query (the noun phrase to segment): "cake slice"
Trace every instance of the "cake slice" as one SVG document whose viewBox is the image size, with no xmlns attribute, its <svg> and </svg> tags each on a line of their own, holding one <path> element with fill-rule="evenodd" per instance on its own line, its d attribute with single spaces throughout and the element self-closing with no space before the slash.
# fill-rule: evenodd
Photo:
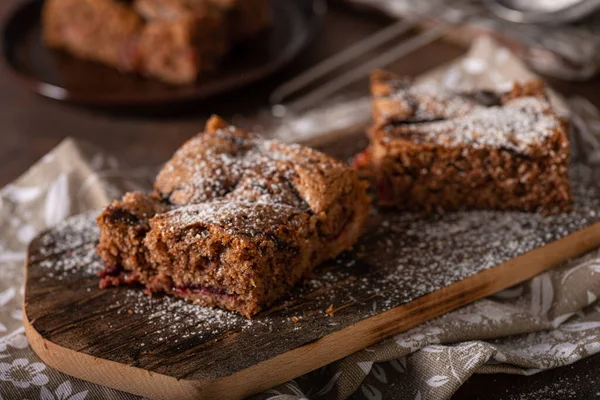
<svg viewBox="0 0 600 400">
<path fill-rule="evenodd" d="M 157 216 L 150 221 L 151 227 L 145 241 L 151 255 L 151 262 L 165 276 L 169 277 L 171 282 L 169 290 L 176 295 L 201 304 L 237 311 L 243 315 L 250 316 L 259 311 L 262 305 L 267 306 L 285 293 L 323 259 L 320 253 L 320 241 L 315 238 L 310 228 L 310 215 L 302 210 L 285 204 L 229 200 L 217 200 L 183 207 Z M 155 290 L 154 285 L 150 280 L 150 290 Z"/>
<path fill-rule="evenodd" d="M 97 251 L 105 263 L 101 287 L 137 282 L 144 284 L 148 292 L 165 292 L 204 305 L 234 310 L 248 317 L 271 305 L 319 264 L 351 248 L 359 237 L 365 224 L 369 208 L 366 186 L 349 167 L 330 157 L 309 148 L 262 139 L 233 127 L 214 116 L 208 123 L 204 133 L 191 139 L 179 149 L 158 175 L 152 195 L 130 194 L 106 208 L 97 219 L 102 234 Z"/>
<path fill-rule="evenodd" d="M 205 73 L 214 71 L 229 48 L 226 36 L 226 31 L 220 13 L 206 12 L 208 13 L 184 16 L 178 19 L 153 21 L 146 23 L 140 33 L 137 45 L 139 56 L 138 72 L 146 76 L 156 78 L 168 83 L 181 85 L 193 83 Z"/>
<path fill-rule="evenodd" d="M 210 5 L 195 7 L 194 12 L 183 12 L 168 18 L 150 19 L 139 13 L 129 3 L 116 0 L 48 0 L 45 4 L 43 12 L 44 41 L 48 46 L 65 51 L 79 58 L 99 62 L 124 72 L 131 72 L 158 79 L 168 83 L 179 85 L 193 83 L 203 74 L 214 70 L 229 48 L 228 28 L 225 22 L 225 13 L 217 7 Z"/>
<path fill-rule="evenodd" d="M 549 213 L 561 212 L 569 209 L 571 200 L 568 176 L 569 147 L 566 123 L 552 110 L 541 82 L 537 81 L 514 85 L 513 90 L 505 93 L 487 91 L 455 92 L 433 85 L 415 85 L 390 73 L 378 71 L 372 75 L 373 124 L 369 132 L 370 144 L 368 150 L 356 158 L 358 166 L 368 166 L 375 179 L 379 204 L 407 210 L 419 210 L 440 212 L 467 209 L 488 209 L 534 211 Z"/>
<path fill-rule="evenodd" d="M 150 228 L 149 222 L 151 218 L 158 214 L 168 211 L 171 207 L 167 204 L 143 193 L 137 192 L 126 193 L 121 201 L 116 200 L 106 207 L 98 218 L 97 223 L 101 227 L 98 248 L 99 253 L 104 263 L 104 268 L 101 275 L 101 287 L 116 286 L 122 284 L 131 284 L 147 280 L 149 272 L 150 260 L 148 251 L 143 242 L 146 235 Z"/>
</svg>

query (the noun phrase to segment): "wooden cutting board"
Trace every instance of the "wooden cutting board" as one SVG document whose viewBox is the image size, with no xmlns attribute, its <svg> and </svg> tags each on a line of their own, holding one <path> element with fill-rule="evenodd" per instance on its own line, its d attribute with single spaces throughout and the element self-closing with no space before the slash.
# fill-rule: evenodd
<svg viewBox="0 0 600 400">
<path fill-rule="evenodd" d="M 314 278 L 306 281 L 272 309 L 249 320 L 232 313 L 200 307 L 166 297 L 146 297 L 140 288 L 113 288 L 100 291 L 95 273 L 101 266 L 94 250 L 98 233 L 93 220 L 95 213 L 74 217 L 33 239 L 28 252 L 24 308 L 25 329 L 33 349 L 50 366 L 79 378 L 151 398 L 164 399 L 210 399 L 239 398 L 262 391 L 332 362 L 430 319 L 525 280 L 569 258 L 574 257 L 600 245 L 600 174 L 585 166 L 576 164 L 572 168 L 572 184 L 576 200 L 574 212 L 546 217 L 535 214 L 484 211 L 452 213 L 427 218 L 414 214 L 374 211 L 366 233 L 355 250 L 319 268 Z M 344 159 L 354 153 L 364 144 L 362 137 L 348 136 L 322 149 Z"/>
</svg>

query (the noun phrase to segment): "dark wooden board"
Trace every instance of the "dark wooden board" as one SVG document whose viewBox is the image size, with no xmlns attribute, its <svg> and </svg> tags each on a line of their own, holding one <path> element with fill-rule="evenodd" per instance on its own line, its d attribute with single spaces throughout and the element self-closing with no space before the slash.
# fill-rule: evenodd
<svg viewBox="0 0 600 400">
<path fill-rule="evenodd" d="M 324 365 L 439 315 L 527 279 L 563 261 L 600 245 L 600 180 L 597 172 L 577 163 L 570 168 L 576 201 L 574 212 L 546 217 L 536 214 L 484 211 L 453 213 L 425 218 L 417 214 L 374 211 L 367 232 L 355 250 L 321 266 L 314 278 L 297 287 L 289 296 L 272 309 L 250 321 L 231 313 L 203 308 L 165 297 L 148 298 L 137 288 L 99 289 L 95 271 L 101 267 L 94 251 L 97 232 L 93 222 L 94 213 L 75 217 L 34 239 L 29 249 L 24 308 L 26 331 L 33 348 L 49 365 L 77 377 L 145 396 L 159 398 L 237 398 L 261 391 Z M 324 150 L 343 158 L 353 154 L 361 143 L 356 137 L 347 137 L 325 146 Z M 335 315 L 329 316 L 325 311 L 332 304 Z"/>
</svg>

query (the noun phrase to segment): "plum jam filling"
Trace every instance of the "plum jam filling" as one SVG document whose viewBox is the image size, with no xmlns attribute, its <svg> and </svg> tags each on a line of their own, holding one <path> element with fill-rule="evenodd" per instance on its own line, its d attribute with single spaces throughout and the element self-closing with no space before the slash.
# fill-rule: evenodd
<svg viewBox="0 0 600 400">
<path fill-rule="evenodd" d="M 114 277 L 118 276 L 122 273 L 123 269 L 121 266 L 111 266 L 105 268 L 97 273 L 97 275 L 101 278 L 103 278 L 108 276 L 110 277 Z"/>
<path fill-rule="evenodd" d="M 371 153 L 369 150 L 365 150 L 355 155 L 351 163 L 353 168 L 356 169 L 361 169 L 369 167 L 371 160 Z"/>
<path fill-rule="evenodd" d="M 116 224 L 121 223 L 128 225 L 133 225 L 141 221 L 137 216 L 132 213 L 119 208 L 117 208 L 111 205 L 112 206 L 108 206 L 108 210 L 111 212 L 108 214 L 108 218 L 111 222 Z"/>
<path fill-rule="evenodd" d="M 378 183 L 377 187 L 377 191 L 378 197 L 380 202 L 390 202 L 394 199 L 394 195 L 392 183 L 388 179 L 382 178 Z"/>
<path fill-rule="evenodd" d="M 190 284 L 188 285 L 173 286 L 173 292 L 182 296 L 188 296 L 196 294 L 202 294 L 214 296 L 220 296 L 236 298 L 238 294 L 228 294 L 225 290 L 203 285 L 195 284 Z"/>
<path fill-rule="evenodd" d="M 128 271 L 124 270 L 121 266 L 110 266 L 98 272 L 97 276 L 101 277 L 99 285 L 100 288 L 107 288 L 107 287 L 123 285 L 123 284 L 132 285 L 138 283 L 140 279 L 139 273 L 132 271 Z"/>
</svg>

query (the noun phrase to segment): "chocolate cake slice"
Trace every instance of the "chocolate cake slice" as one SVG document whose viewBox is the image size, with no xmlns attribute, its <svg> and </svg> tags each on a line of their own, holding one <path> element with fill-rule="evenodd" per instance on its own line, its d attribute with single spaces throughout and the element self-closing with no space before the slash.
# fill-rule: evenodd
<svg viewBox="0 0 600 400">
<path fill-rule="evenodd" d="M 105 264 L 101 282 L 102 287 L 137 282 L 144 284 L 148 292 L 165 292 L 204 305 L 233 310 L 249 317 L 272 304 L 324 260 L 332 258 L 352 247 L 360 235 L 365 224 L 369 208 L 366 186 L 349 167 L 330 157 L 309 148 L 262 139 L 228 125 L 216 116 L 208 122 L 204 133 L 191 139 L 179 149 L 158 175 L 152 195 L 132 193 L 107 207 L 97 219 L 101 234 L 98 252 Z"/>
<path fill-rule="evenodd" d="M 368 166 L 376 181 L 379 204 L 407 210 L 444 211 L 471 209 L 488 209 L 534 211 L 549 213 L 561 212 L 569 209 L 571 202 L 568 174 L 569 154 L 567 125 L 553 110 L 546 96 L 542 81 L 536 81 L 514 85 L 513 90 L 505 93 L 488 91 L 456 92 L 431 84 L 417 85 L 387 72 L 377 71 L 372 75 L 373 124 L 369 132 L 371 142 L 367 151 L 357 157 L 357 166 Z"/>
</svg>

